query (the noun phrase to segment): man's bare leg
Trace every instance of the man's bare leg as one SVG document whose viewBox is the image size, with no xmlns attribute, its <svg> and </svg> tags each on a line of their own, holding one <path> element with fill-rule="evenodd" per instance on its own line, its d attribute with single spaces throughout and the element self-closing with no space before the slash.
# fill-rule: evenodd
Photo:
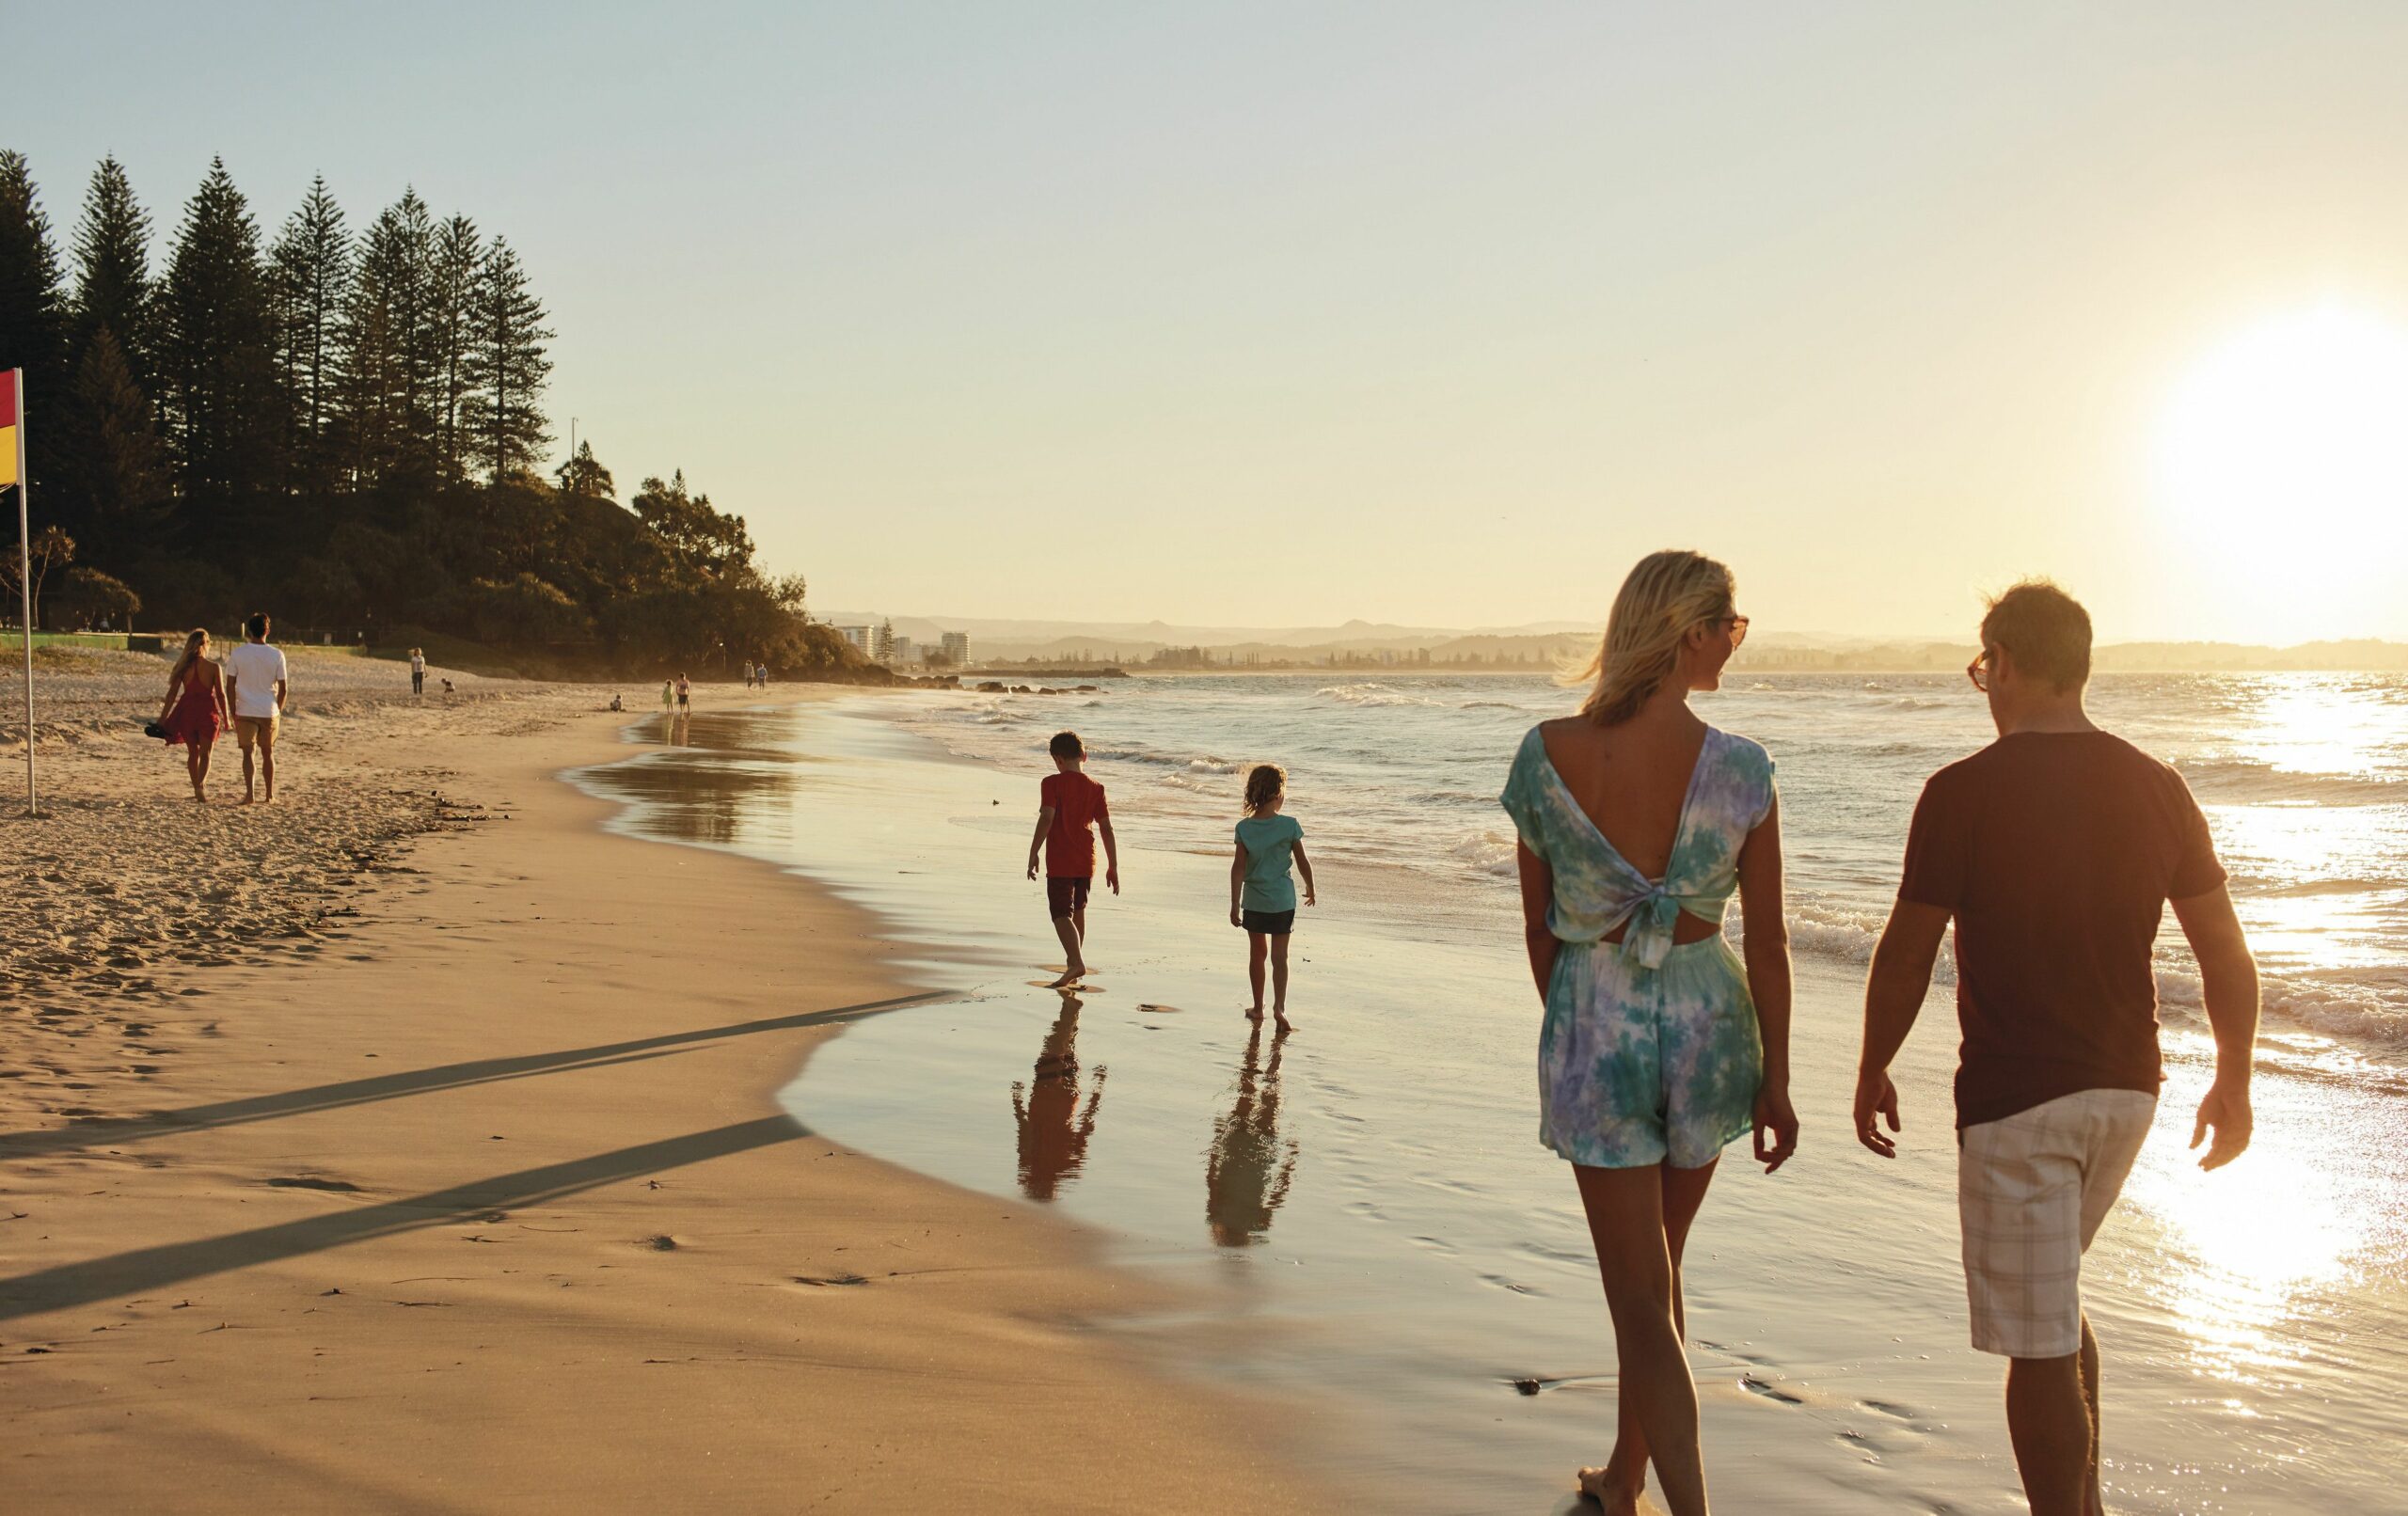
<svg viewBox="0 0 2408 1516">
<path fill-rule="evenodd" d="M 242 765 L 245 791 L 244 805 L 250 805 L 256 802 L 255 758 L 254 746 L 249 743 L 240 744 L 242 755 Z"/>
<path fill-rule="evenodd" d="M 260 741 L 260 756 L 262 803 L 272 803 L 275 797 L 275 778 L 274 737 L 267 732 L 262 732 Z"/>
<path fill-rule="evenodd" d="M 2088 1516 L 2097 1449 L 2096 1427 L 2085 1396 L 2081 1352 L 2053 1359 L 2010 1359 L 2005 1394 L 2010 1436 L 2032 1516 Z"/>
<path fill-rule="evenodd" d="M 2081 1371 L 2084 1397 L 2092 1428 L 2089 1462 L 2086 1516 L 2105 1516 L 2101 1473 L 2103 1425 L 2100 1413 L 2100 1359 L 2098 1345 L 2085 1312 L 2082 1319 Z"/>
</svg>

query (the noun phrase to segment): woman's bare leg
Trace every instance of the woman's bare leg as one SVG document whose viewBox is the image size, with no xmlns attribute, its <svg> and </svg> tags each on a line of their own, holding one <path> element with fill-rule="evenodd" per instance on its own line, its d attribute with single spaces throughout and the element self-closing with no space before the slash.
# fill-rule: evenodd
<svg viewBox="0 0 2408 1516">
<path fill-rule="evenodd" d="M 1649 1445 L 1638 1416 L 1636 1401 L 1626 1394 L 1619 1401 L 1617 1440 L 1612 1453 L 1604 1468 L 1581 1471 L 1581 1484 L 1610 1511 L 1638 1510 L 1637 1499 L 1645 1486 Z M 1672 1274 L 1671 1301 L 1675 1330 L 1686 1343 L 1685 1303 L 1681 1270 L 1686 1240 L 1711 1181 L 1717 1164 L 1711 1163 L 1692 1170 L 1661 1165 L 1664 1224 Z"/>
<path fill-rule="evenodd" d="M 1700 1445 L 1698 1401 L 1680 1336 L 1677 1271 L 1672 1260 L 1666 1203 L 1672 1172 L 1661 1166 L 1618 1169 L 1575 1165 L 1615 1333 L 1622 1405 L 1634 1416 L 1649 1460 L 1655 1463 L 1671 1516 L 1708 1516 Z M 1618 1493 L 1618 1488 L 1597 1489 L 1584 1477 L 1584 1486 L 1604 1499 Z M 1625 1509 L 1637 1509 L 1635 1486 Z"/>
</svg>

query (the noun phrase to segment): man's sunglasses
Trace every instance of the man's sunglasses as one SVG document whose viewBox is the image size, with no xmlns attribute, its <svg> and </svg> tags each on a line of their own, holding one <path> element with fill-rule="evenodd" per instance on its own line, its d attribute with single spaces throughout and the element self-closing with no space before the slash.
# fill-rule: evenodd
<svg viewBox="0 0 2408 1516">
<path fill-rule="evenodd" d="M 1990 674 L 1989 662 L 1990 654 L 1987 647 L 1966 667 L 1967 677 L 1977 690 L 1985 693 L 1988 693 Z"/>
</svg>

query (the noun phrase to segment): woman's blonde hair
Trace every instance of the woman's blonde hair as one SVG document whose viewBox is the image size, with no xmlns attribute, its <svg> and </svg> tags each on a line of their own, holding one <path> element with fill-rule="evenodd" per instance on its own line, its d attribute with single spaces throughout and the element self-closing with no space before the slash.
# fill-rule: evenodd
<svg viewBox="0 0 2408 1516">
<path fill-rule="evenodd" d="M 1675 671 L 1684 641 L 1690 629 L 1735 614 L 1735 579 L 1727 565 L 1690 550 L 1667 550 L 1646 556 L 1630 571 L 1616 597 L 1598 652 L 1574 680 L 1592 683 L 1581 713 L 1600 725 L 1615 725 L 1632 717 Z"/>
<path fill-rule="evenodd" d="M 1245 810 L 1250 816 L 1284 794 L 1285 771 L 1276 765 L 1264 764 L 1254 766 L 1248 773 L 1244 792 Z"/>
<path fill-rule="evenodd" d="M 181 683 L 190 669 L 200 657 L 202 649 L 209 640 L 209 634 L 205 628 L 195 628 L 187 637 L 182 653 L 171 671 L 169 686 L 173 687 Z"/>
</svg>

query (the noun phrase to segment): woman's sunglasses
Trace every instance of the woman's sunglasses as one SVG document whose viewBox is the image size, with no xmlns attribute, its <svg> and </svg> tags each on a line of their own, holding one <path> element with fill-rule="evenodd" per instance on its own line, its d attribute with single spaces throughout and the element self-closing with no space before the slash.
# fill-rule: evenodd
<svg viewBox="0 0 2408 1516">
<path fill-rule="evenodd" d="M 1722 619 L 1729 626 L 1731 646 L 1735 651 L 1745 640 L 1751 621 L 1747 616 L 1734 614 Z"/>
</svg>

